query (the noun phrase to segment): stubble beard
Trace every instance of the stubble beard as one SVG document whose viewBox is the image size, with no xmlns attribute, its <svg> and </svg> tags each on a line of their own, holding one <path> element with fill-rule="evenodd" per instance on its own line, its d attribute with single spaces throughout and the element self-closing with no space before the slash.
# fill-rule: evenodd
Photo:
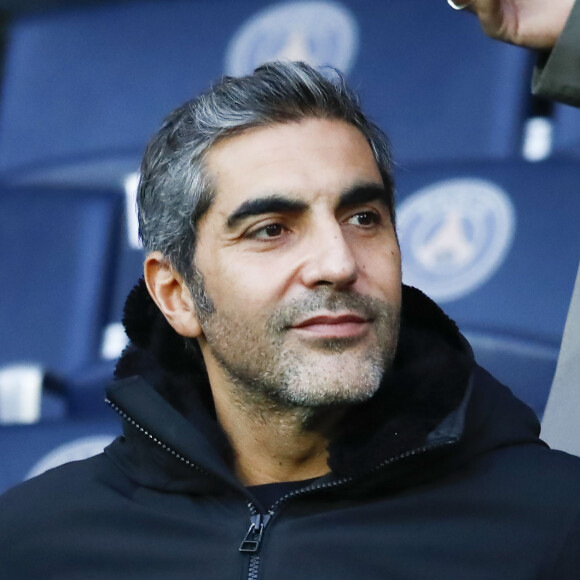
<svg viewBox="0 0 580 580">
<path fill-rule="evenodd" d="M 378 299 L 349 292 L 338 292 L 325 286 L 313 291 L 306 297 L 282 306 L 268 316 L 255 321 L 248 321 L 238 313 L 217 309 L 205 290 L 202 279 L 199 275 L 193 294 L 199 318 L 209 350 L 230 381 L 242 406 L 282 411 L 303 408 L 312 410 L 353 404 L 367 400 L 378 390 L 385 372 L 391 367 L 397 346 L 400 318 L 400 306 Z M 323 310 L 356 312 L 371 322 L 373 337 L 367 342 L 358 337 L 309 339 L 306 343 L 292 337 L 290 327 L 298 320 Z"/>
</svg>

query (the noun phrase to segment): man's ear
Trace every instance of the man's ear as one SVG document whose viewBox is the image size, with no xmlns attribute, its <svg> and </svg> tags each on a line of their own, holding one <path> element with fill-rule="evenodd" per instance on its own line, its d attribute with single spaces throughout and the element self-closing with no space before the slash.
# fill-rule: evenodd
<svg viewBox="0 0 580 580">
<path fill-rule="evenodd" d="M 146 257 L 144 265 L 144 277 L 150 295 L 169 323 L 178 334 L 187 337 L 197 338 L 202 332 L 196 313 L 194 301 L 188 288 L 183 279 L 164 256 L 157 250 Z"/>
</svg>

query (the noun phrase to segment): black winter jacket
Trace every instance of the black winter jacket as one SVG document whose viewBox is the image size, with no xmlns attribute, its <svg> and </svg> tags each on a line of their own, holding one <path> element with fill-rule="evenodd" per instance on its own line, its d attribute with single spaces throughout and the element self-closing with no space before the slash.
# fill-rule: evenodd
<svg viewBox="0 0 580 580">
<path fill-rule="evenodd" d="M 0 498 L 0 578 L 9 580 L 213 579 L 310 580 L 336 579 L 443 580 L 580 580 L 580 459 L 550 450 L 538 438 L 539 427 L 534 414 L 474 362 L 470 349 L 451 321 L 428 299 L 416 290 L 405 288 L 400 343 L 394 367 L 373 399 L 352 409 L 329 448 L 331 473 L 278 500 L 264 515 L 258 514 L 256 499 L 233 477 L 229 443 L 215 420 L 205 373 L 193 346 L 172 332 L 141 285 L 130 296 L 126 311 L 126 327 L 132 343 L 117 366 L 118 381 L 108 392 L 109 403 L 124 418 L 124 435 L 96 457 L 57 468 L 10 491 Z"/>
</svg>

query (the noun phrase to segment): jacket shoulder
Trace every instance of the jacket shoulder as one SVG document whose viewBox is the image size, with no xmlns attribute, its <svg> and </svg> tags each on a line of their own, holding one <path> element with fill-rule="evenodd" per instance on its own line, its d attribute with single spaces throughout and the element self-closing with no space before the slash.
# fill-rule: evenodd
<svg viewBox="0 0 580 580">
<path fill-rule="evenodd" d="M 25 533 L 39 523 L 45 528 L 58 526 L 65 514 L 77 511 L 81 513 L 90 509 L 97 510 L 100 503 L 111 502 L 116 498 L 130 493 L 131 483 L 123 477 L 106 455 L 102 453 L 90 458 L 65 464 L 55 468 L 13 487 L 0 496 L 0 542 L 4 539 L 7 529 L 14 540 L 18 529 Z"/>
</svg>

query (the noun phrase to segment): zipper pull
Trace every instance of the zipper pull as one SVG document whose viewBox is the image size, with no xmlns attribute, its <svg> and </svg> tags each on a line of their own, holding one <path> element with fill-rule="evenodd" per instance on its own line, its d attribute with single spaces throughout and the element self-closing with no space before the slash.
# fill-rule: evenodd
<svg viewBox="0 0 580 580">
<path fill-rule="evenodd" d="M 269 521 L 271 516 L 268 514 L 265 515 L 257 514 L 250 517 L 251 522 L 250 526 L 239 548 L 239 551 L 245 553 L 254 553 L 258 551 L 265 527 Z"/>
</svg>

